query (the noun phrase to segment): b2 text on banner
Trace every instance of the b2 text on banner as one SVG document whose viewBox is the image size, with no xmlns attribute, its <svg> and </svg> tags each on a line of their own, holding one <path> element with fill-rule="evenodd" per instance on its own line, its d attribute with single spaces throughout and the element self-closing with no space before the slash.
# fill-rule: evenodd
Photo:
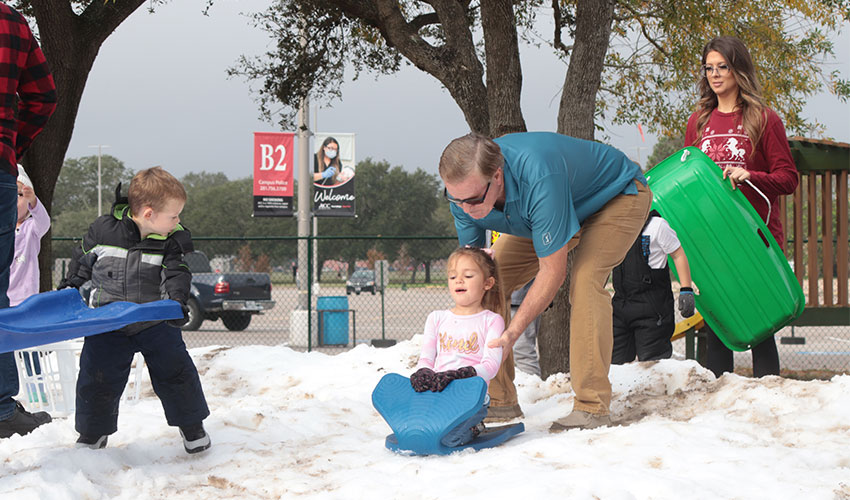
<svg viewBox="0 0 850 500">
<path fill-rule="evenodd" d="M 254 156 L 253 213 L 254 217 L 263 216 L 293 216 L 294 170 L 294 133 L 286 132 L 254 132 Z"/>
</svg>

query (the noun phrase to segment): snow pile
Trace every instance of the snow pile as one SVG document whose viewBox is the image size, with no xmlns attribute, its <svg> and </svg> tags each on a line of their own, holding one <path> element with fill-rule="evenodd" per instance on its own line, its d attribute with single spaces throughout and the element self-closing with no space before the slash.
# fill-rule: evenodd
<svg viewBox="0 0 850 500">
<path fill-rule="evenodd" d="M 549 423 L 571 411 L 573 395 L 567 375 L 555 375 L 544 381 L 517 371 L 517 383 L 527 430 L 500 447 L 479 452 L 465 451 L 445 457 L 408 457 L 391 454 L 382 444 L 390 429 L 371 406 L 371 390 L 388 371 L 409 375 L 418 357 L 420 336 L 389 349 L 376 349 L 363 345 L 337 356 L 296 352 L 284 347 L 210 347 L 191 350 L 201 375 L 212 414 L 205 423 L 214 444 L 208 452 L 193 456 L 185 454 L 177 429 L 168 427 L 159 402 L 146 381 L 140 403 L 122 406 L 118 430 L 104 450 L 75 449 L 73 418 L 58 419 L 27 436 L 0 440 L 0 497 L 33 499 L 166 498 L 462 498 L 507 498 L 520 494 L 527 498 L 675 499 L 692 498 L 850 499 L 850 376 L 806 382 L 770 377 L 758 380 L 727 375 L 718 380 L 694 362 L 671 360 L 612 367 L 614 427 L 549 435 Z"/>
</svg>

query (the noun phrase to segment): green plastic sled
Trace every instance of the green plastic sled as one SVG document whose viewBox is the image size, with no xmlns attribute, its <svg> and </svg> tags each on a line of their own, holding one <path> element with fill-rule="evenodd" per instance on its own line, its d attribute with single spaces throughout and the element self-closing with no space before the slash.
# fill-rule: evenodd
<svg viewBox="0 0 850 500">
<path fill-rule="evenodd" d="M 803 292 L 781 249 L 756 211 L 739 189 L 732 191 L 730 181 L 722 179 L 722 170 L 698 148 L 688 147 L 667 158 L 645 174 L 653 194 L 653 206 L 676 232 L 689 261 L 691 276 L 700 291 L 695 298 L 697 308 L 707 323 L 726 346 L 735 351 L 745 351 L 765 340 L 799 316 L 806 305 Z"/>
</svg>

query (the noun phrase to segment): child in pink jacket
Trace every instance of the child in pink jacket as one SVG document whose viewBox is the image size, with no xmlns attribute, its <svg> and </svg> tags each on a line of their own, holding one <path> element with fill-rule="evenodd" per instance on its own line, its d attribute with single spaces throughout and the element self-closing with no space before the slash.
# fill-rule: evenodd
<svg viewBox="0 0 850 500">
<path fill-rule="evenodd" d="M 11 306 L 16 306 L 32 295 L 39 293 L 39 268 L 38 257 L 40 250 L 41 239 L 50 228 L 50 218 L 44 207 L 34 193 L 32 182 L 21 165 L 18 165 L 18 202 L 17 207 L 18 215 L 16 228 L 14 257 L 10 269 L 9 287 L 7 293 Z M 33 367 L 38 375 L 42 372 L 38 355 L 23 354 L 27 374 L 32 375 Z M 40 392 L 42 401 L 46 401 L 46 396 L 33 385 L 28 383 L 27 390 L 30 401 L 38 400 Z M 40 419 L 50 421 L 47 413 L 39 412 Z"/>
<path fill-rule="evenodd" d="M 32 183 L 22 166 L 18 165 L 18 215 L 15 240 L 15 248 L 14 259 L 11 266 L 8 294 L 10 306 L 15 306 L 21 303 L 26 298 L 39 292 L 39 273 L 38 256 L 40 251 L 41 239 L 50 228 L 50 218 L 45 208 L 35 194 Z"/>
<path fill-rule="evenodd" d="M 410 378 L 412 387 L 418 392 L 429 390 L 436 392 L 442 391 L 454 379 L 480 376 L 488 383 L 498 372 L 502 358 L 502 348 L 487 348 L 488 341 L 500 338 L 504 330 L 504 320 L 501 314 L 505 307 L 505 300 L 502 292 L 495 262 L 489 252 L 482 249 L 466 247 L 453 251 L 448 260 L 448 286 L 455 305 L 452 309 L 432 312 L 427 318 L 418 369 Z M 446 435 L 441 441 L 445 446 L 456 447 L 467 443 L 479 435 L 484 428 L 483 421 L 489 405 L 489 396 L 478 412 Z"/>
</svg>

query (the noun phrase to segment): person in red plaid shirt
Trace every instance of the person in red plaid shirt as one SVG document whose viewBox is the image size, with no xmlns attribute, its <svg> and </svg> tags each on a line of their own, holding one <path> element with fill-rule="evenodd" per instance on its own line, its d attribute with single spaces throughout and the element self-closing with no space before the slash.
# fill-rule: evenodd
<svg viewBox="0 0 850 500">
<path fill-rule="evenodd" d="M 57 97 L 54 82 L 44 57 L 26 21 L 20 13 L 0 2 L 0 309 L 10 306 L 7 294 L 11 264 L 14 257 L 15 229 L 17 220 L 17 163 L 44 127 L 56 107 Z M 52 419 L 46 412 L 29 413 L 13 397 L 18 394 L 19 380 L 13 353 L 0 353 L 0 439 L 16 434 L 24 435 Z"/>
</svg>

